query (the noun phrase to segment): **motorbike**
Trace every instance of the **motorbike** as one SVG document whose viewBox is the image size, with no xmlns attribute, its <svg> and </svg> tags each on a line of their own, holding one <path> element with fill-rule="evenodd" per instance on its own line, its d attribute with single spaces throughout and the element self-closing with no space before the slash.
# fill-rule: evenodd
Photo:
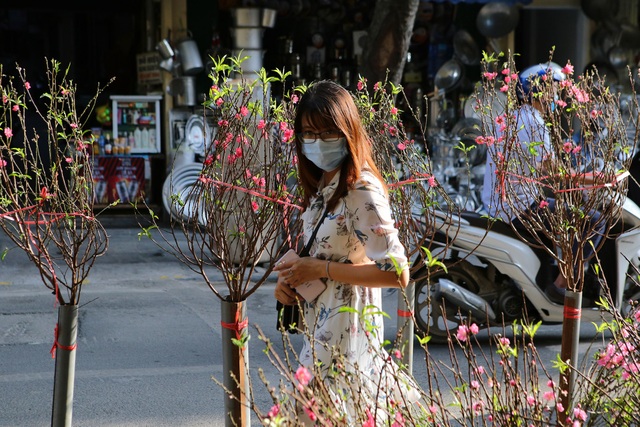
<svg viewBox="0 0 640 427">
<path fill-rule="evenodd" d="M 546 277 L 555 277 L 542 273 L 553 267 L 551 258 L 540 254 L 516 235 L 509 224 L 498 222 L 489 223 L 488 218 L 475 211 L 461 213 L 457 216 L 442 215 L 435 220 L 435 234 L 430 253 L 448 268 L 430 273 L 425 266 L 413 275 L 415 286 L 415 316 L 417 329 L 431 336 L 432 342 L 445 342 L 450 333 L 455 333 L 461 323 L 475 322 L 480 327 L 509 324 L 517 319 L 540 320 L 545 324 L 562 323 L 564 315 L 564 305 L 553 302 L 545 293 Z M 612 230 L 611 238 L 606 239 L 598 253 L 598 260 L 609 287 L 615 307 L 623 312 L 630 309 L 629 301 L 640 298 L 640 289 L 631 278 L 637 276 L 637 267 L 640 263 L 640 207 L 627 197 L 623 203 L 621 219 Z M 596 303 L 600 297 L 601 287 L 592 268 L 586 268 L 583 295 L 582 321 L 601 321 L 601 311 Z"/>
</svg>

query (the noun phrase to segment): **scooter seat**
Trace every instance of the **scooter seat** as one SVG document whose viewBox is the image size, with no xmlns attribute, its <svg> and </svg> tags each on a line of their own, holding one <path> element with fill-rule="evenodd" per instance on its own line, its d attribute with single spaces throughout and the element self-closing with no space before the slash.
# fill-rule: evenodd
<svg viewBox="0 0 640 427">
<path fill-rule="evenodd" d="M 493 232 L 514 238 L 519 239 L 518 235 L 515 233 L 510 225 L 500 220 L 491 221 L 488 216 L 472 211 L 466 211 L 461 213 L 460 217 L 469 222 L 470 225 L 475 227 L 487 229 Z"/>
</svg>

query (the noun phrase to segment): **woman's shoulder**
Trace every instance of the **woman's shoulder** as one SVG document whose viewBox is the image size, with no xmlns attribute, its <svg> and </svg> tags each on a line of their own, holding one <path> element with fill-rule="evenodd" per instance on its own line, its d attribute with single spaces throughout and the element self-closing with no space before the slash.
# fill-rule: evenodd
<svg viewBox="0 0 640 427">
<path fill-rule="evenodd" d="M 363 169 L 359 178 L 356 182 L 356 187 L 360 186 L 372 189 L 381 189 L 385 187 L 379 177 L 373 173 L 370 169 Z"/>
<path fill-rule="evenodd" d="M 386 195 L 385 187 L 381 180 L 371 171 L 367 169 L 363 169 L 359 178 L 355 183 L 353 189 L 357 193 L 363 192 L 368 193 L 376 193 L 382 195 Z"/>
</svg>

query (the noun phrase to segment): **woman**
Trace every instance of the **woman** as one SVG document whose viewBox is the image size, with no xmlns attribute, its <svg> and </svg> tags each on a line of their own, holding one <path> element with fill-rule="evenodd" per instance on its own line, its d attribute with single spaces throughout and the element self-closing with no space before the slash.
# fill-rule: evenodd
<svg viewBox="0 0 640 427">
<path fill-rule="evenodd" d="M 384 399 L 395 389 L 393 375 L 383 378 L 380 374 L 390 368 L 384 365 L 386 357 L 381 345 L 383 338 L 383 317 L 379 313 L 382 306 L 381 288 L 405 288 L 409 279 L 407 260 L 391 215 L 386 188 L 371 156 L 371 143 L 361 123 L 357 108 L 349 92 L 331 81 L 321 81 L 312 85 L 302 97 L 297 108 L 295 123 L 299 178 L 303 191 L 303 229 L 306 244 L 317 226 L 318 230 L 310 249 L 310 256 L 282 263 L 274 268 L 279 273 L 275 293 L 277 300 L 286 305 L 296 304 L 298 298 L 295 287 L 318 278 L 326 280 L 327 288 L 315 301 L 306 301 L 304 313 L 310 332 L 305 338 L 300 357 L 301 365 L 310 367 L 319 361 L 325 379 L 334 362 L 340 361 L 351 373 L 357 368 L 358 377 L 366 383 L 369 395 Z M 329 386 L 334 392 L 346 386 L 334 384 Z M 374 327 L 369 332 L 365 325 Z"/>
</svg>

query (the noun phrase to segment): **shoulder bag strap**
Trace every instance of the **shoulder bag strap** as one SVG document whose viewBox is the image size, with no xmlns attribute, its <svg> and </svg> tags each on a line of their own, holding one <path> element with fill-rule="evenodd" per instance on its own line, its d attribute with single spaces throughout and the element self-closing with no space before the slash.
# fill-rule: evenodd
<svg viewBox="0 0 640 427">
<path fill-rule="evenodd" d="M 315 228 L 307 243 L 299 255 L 301 257 L 305 257 L 309 256 L 309 252 L 315 238 L 319 229 L 328 213 L 328 206 L 324 211 Z"/>
</svg>

